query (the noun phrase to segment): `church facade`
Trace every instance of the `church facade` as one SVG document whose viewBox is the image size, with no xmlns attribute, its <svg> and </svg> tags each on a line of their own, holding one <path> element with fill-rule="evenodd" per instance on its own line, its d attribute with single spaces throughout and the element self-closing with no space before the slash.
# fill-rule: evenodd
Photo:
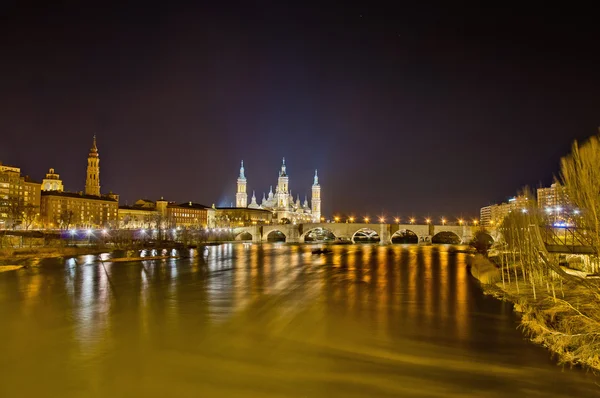
<svg viewBox="0 0 600 398">
<path fill-rule="evenodd" d="M 237 181 L 236 204 L 236 208 L 262 209 L 271 211 L 273 214 L 273 223 L 318 223 L 321 219 L 321 190 L 316 169 L 311 192 L 311 204 L 309 205 L 307 196 L 302 203 L 298 194 L 295 200 L 291 192 L 284 157 L 274 193 L 272 185 L 267 196 L 264 192 L 260 205 L 257 201 L 254 190 L 250 203 L 248 205 L 247 183 L 243 161 L 241 162 L 240 173 Z"/>
</svg>

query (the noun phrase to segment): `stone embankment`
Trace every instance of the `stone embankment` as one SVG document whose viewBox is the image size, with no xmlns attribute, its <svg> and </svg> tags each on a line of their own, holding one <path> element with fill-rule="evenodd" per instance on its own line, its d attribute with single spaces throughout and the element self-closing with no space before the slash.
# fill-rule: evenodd
<svg viewBox="0 0 600 398">
<path fill-rule="evenodd" d="M 557 356 L 559 364 L 584 367 L 596 371 L 600 370 L 600 314 L 599 289 L 595 284 L 581 283 L 576 279 L 561 280 L 555 289 L 549 284 L 537 288 L 535 294 L 529 284 L 509 278 L 507 269 L 504 278 L 498 267 L 485 257 L 478 255 L 470 260 L 470 273 L 481 282 L 485 293 L 514 304 L 514 308 L 521 316 L 520 327 L 533 342 L 547 348 Z M 510 269 L 511 275 L 515 269 Z"/>
</svg>

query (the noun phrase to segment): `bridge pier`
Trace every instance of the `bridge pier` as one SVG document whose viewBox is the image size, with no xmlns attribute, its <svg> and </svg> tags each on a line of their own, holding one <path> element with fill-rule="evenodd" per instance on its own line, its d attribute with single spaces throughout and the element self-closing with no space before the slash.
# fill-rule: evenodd
<svg viewBox="0 0 600 398">
<path fill-rule="evenodd" d="M 252 236 L 252 242 L 255 243 L 261 243 L 262 239 L 262 234 L 261 227 L 257 225 L 252 227 L 252 231 L 250 232 Z"/>
<path fill-rule="evenodd" d="M 294 225 L 291 229 L 290 227 L 286 236 L 286 243 L 296 243 L 300 242 L 300 235 L 299 227 Z"/>
<path fill-rule="evenodd" d="M 391 238 L 391 228 L 389 224 L 380 224 L 380 232 L 379 234 L 380 238 L 380 242 L 378 242 L 382 245 L 387 245 L 392 243 Z"/>
</svg>

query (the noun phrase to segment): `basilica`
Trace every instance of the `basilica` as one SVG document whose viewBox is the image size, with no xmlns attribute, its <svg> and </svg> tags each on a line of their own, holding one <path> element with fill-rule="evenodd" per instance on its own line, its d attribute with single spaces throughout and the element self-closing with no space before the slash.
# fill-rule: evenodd
<svg viewBox="0 0 600 398">
<path fill-rule="evenodd" d="M 321 216 L 321 192 L 316 169 L 312 189 L 311 206 L 306 197 L 302 203 L 298 194 L 295 201 L 289 188 L 289 178 L 286 171 L 285 159 L 284 157 L 276 186 L 274 193 L 271 185 L 268 195 L 264 194 L 264 192 L 260 205 L 257 201 L 253 190 L 250 204 L 248 204 L 247 183 L 243 161 L 241 163 L 240 172 L 237 182 L 236 207 L 240 208 L 259 209 L 270 210 L 273 214 L 273 222 L 280 223 L 290 222 L 291 223 L 316 223 L 320 222 Z"/>
</svg>

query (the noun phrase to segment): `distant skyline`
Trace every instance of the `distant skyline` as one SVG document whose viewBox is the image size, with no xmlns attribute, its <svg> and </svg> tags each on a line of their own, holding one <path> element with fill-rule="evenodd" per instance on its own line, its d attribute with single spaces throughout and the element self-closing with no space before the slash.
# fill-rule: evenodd
<svg viewBox="0 0 600 398">
<path fill-rule="evenodd" d="M 93 5 L 70 1 L 53 4 L 10 1 L 0 6 L 0 45 L 4 51 L 0 67 L 0 162 L 20 167 L 24 173 L 40 181 L 51 166 L 59 173 L 68 191 L 84 191 L 86 162 L 93 135 L 98 135 L 101 192 L 119 192 L 123 204 L 142 198 L 222 204 L 235 203 L 235 183 L 242 158 L 245 164 L 250 196 L 254 188 L 258 198 L 275 183 L 282 157 L 286 157 L 292 193 L 309 196 L 315 168 L 319 170 L 325 215 L 335 212 L 391 216 L 476 217 L 482 206 L 508 199 L 524 186 L 549 186 L 573 140 L 595 135 L 600 124 L 600 108 L 597 40 L 600 34 L 594 12 L 578 8 L 496 5 L 492 7 L 460 8 L 454 5 L 360 4 L 316 7 L 268 2 L 214 2 L 204 6 L 172 2 L 159 4 L 124 2 Z"/>
</svg>

